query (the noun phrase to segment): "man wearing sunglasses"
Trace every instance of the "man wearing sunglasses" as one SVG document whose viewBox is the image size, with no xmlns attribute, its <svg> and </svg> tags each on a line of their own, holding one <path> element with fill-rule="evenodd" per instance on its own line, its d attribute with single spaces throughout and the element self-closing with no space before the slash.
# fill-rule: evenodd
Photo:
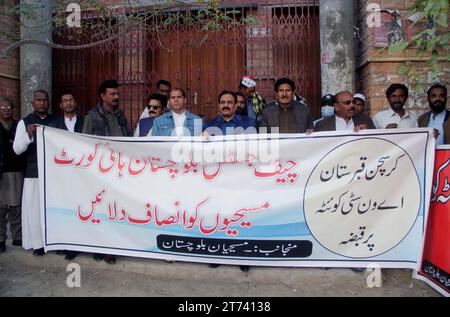
<svg viewBox="0 0 450 317">
<path fill-rule="evenodd" d="M 140 137 L 151 136 L 151 132 L 153 125 L 154 120 L 165 112 L 167 107 L 167 97 L 163 95 L 159 94 L 153 94 L 149 96 L 148 101 L 146 107 L 147 113 L 148 111 L 149 117 L 147 118 L 141 118 L 135 131 L 134 137 Z"/>
<path fill-rule="evenodd" d="M 316 123 L 314 131 L 338 131 L 347 130 L 357 132 L 364 129 L 376 129 L 371 118 L 361 114 L 357 114 L 356 109 L 356 102 L 350 92 L 344 91 L 339 93 L 335 97 L 334 107 L 335 109 L 335 113 L 332 117 L 326 118 Z"/>
</svg>

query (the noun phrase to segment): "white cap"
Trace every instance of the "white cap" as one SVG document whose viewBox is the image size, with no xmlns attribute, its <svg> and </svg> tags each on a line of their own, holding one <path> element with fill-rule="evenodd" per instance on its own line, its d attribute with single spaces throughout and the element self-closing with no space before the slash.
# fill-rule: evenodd
<svg viewBox="0 0 450 317">
<path fill-rule="evenodd" d="M 363 100 L 365 103 L 366 99 L 366 97 L 362 94 L 358 93 L 353 96 L 354 100 L 356 98 Z"/>
<path fill-rule="evenodd" d="M 248 88 L 252 88 L 256 87 L 256 82 L 250 78 L 248 77 L 244 77 L 241 82 L 241 84 L 247 87 Z"/>
</svg>

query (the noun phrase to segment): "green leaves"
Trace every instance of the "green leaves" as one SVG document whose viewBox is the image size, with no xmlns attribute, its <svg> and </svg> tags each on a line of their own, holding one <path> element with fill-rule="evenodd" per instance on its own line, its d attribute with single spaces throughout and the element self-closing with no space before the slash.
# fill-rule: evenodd
<svg viewBox="0 0 450 317">
<path fill-rule="evenodd" d="M 408 42 L 404 41 L 396 44 L 389 45 L 388 50 L 390 55 L 398 54 L 410 49 L 415 49 L 418 57 L 427 56 L 422 64 L 406 62 L 404 65 L 400 65 L 397 69 L 398 73 L 407 77 L 413 87 L 424 84 L 429 74 L 435 77 L 439 76 L 443 73 L 443 68 L 441 64 L 442 60 L 450 61 L 450 42 L 450 35 L 445 28 L 448 28 L 448 20 L 449 0 L 417 0 L 411 9 L 410 15 L 419 13 L 422 18 L 411 26 L 415 26 L 427 21 L 428 27 L 419 32 Z M 446 52 L 440 54 L 438 52 Z"/>
</svg>

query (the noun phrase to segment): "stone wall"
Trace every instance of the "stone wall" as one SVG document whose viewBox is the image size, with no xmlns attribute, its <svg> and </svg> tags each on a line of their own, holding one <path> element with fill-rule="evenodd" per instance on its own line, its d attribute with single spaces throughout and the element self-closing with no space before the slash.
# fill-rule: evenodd
<svg viewBox="0 0 450 317">
<path fill-rule="evenodd" d="M 396 82 L 405 84 L 411 88 L 411 85 L 406 77 L 398 74 L 398 66 L 404 65 L 406 61 L 419 65 L 423 65 L 423 59 L 417 56 L 416 50 L 411 49 L 395 55 L 389 55 L 387 50 L 381 51 L 383 44 L 380 39 L 384 33 L 382 29 L 376 27 L 371 27 L 367 22 L 369 16 L 368 11 L 368 5 L 378 4 L 382 10 L 396 10 L 400 13 L 400 17 L 403 34 L 407 40 L 412 34 L 412 29 L 408 27 L 409 25 L 408 17 L 410 16 L 409 11 L 415 1 L 413 0 L 394 1 L 390 0 L 365 0 L 361 1 L 355 1 L 356 11 L 358 15 L 357 28 L 356 32 L 358 37 L 356 50 L 357 60 L 356 70 L 357 76 L 356 90 L 366 95 L 370 105 L 370 112 L 373 117 L 376 113 L 389 107 L 386 98 L 385 92 L 389 85 Z M 446 84 L 448 87 L 450 83 L 450 62 L 443 63 L 444 69 L 444 75 L 440 78 L 436 80 L 430 75 L 416 93 L 412 88 L 407 105 L 409 110 L 417 115 L 422 113 L 428 109 L 426 98 L 426 92 L 427 88 L 437 81 Z M 383 20 L 389 15 L 386 11 L 382 11 L 380 16 L 382 25 L 387 20 Z M 374 19 L 369 21 L 377 22 Z"/>
</svg>

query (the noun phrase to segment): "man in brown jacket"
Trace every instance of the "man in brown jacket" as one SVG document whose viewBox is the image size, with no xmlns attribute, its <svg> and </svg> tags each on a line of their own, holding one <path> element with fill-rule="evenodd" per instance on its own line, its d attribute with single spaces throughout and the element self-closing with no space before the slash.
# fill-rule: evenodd
<svg viewBox="0 0 450 317">
<path fill-rule="evenodd" d="M 439 84 L 435 84 L 429 89 L 427 93 L 429 106 L 431 110 L 423 115 L 418 119 L 418 123 L 419 127 L 427 127 L 434 128 L 434 135 L 436 139 L 436 145 L 449 144 L 450 142 L 450 112 L 446 109 L 447 101 L 447 88 L 443 85 Z"/>
</svg>

